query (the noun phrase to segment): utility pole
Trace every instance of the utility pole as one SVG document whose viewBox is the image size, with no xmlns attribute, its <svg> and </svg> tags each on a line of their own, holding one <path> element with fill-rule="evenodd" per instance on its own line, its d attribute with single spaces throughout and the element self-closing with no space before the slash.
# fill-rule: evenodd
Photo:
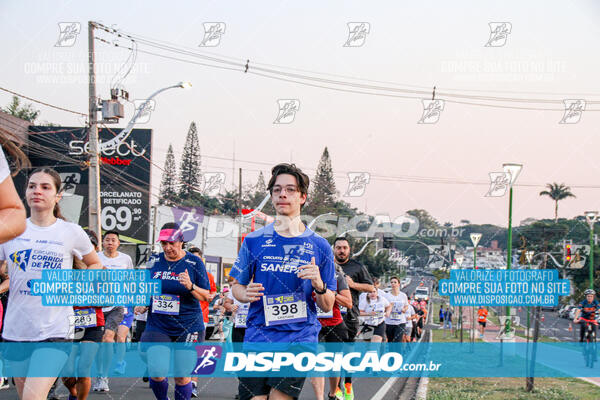
<svg viewBox="0 0 600 400">
<path fill-rule="evenodd" d="M 151 242 L 150 246 L 152 254 L 154 252 L 154 248 L 156 241 L 156 230 L 157 218 L 158 210 L 157 206 L 153 206 L 151 207 L 152 213 L 152 217 L 153 221 L 152 223 Z"/>
<path fill-rule="evenodd" d="M 241 247 L 242 241 L 242 168 L 239 168 L 239 175 L 238 196 L 238 215 L 239 219 L 238 248 L 238 254 Z"/>
<path fill-rule="evenodd" d="M 89 129 L 88 133 L 89 147 L 89 159 L 90 163 L 89 168 L 88 189 L 89 200 L 88 209 L 88 226 L 91 231 L 95 232 L 98 238 L 100 248 L 102 243 L 101 234 L 100 186 L 99 153 L 99 149 L 97 119 L 97 105 L 96 88 L 95 65 L 94 38 L 94 30 L 95 26 L 93 21 L 88 21 L 89 81 Z"/>
</svg>

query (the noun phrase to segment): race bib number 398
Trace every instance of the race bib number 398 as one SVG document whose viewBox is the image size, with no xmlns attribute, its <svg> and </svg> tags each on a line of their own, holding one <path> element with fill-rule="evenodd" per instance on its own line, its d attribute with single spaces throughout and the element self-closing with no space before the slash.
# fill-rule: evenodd
<svg viewBox="0 0 600 400">
<path fill-rule="evenodd" d="M 272 295 L 267 295 L 263 297 L 263 302 L 266 326 L 302 322 L 306 321 L 307 319 L 306 301 L 297 293 L 288 293 L 290 294 Z"/>
<path fill-rule="evenodd" d="M 173 295 L 163 294 L 159 296 L 153 296 L 152 312 L 158 314 L 175 315 L 179 314 L 180 305 L 180 301 L 179 296 Z"/>
</svg>

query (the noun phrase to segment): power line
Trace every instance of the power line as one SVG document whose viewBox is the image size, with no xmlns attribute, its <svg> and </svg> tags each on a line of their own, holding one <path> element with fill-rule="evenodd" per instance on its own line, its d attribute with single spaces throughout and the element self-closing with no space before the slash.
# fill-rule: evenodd
<svg viewBox="0 0 600 400">
<path fill-rule="evenodd" d="M 57 106 L 38 100 L 21 94 L 5 88 L 1 87 L 0 86 L 0 90 L 10 93 L 17 96 L 34 102 L 42 105 L 63 111 L 71 113 L 82 116 L 86 116 L 87 118 L 87 114 L 82 113 L 64 108 L 59 106 Z"/>
<path fill-rule="evenodd" d="M 423 92 L 422 96 L 414 95 L 404 95 L 376 92 L 370 92 L 362 90 L 347 89 L 300 81 L 283 77 L 264 74 L 250 70 L 246 72 L 252 74 L 266 78 L 312 87 L 342 92 L 392 98 L 413 99 L 422 100 L 425 95 L 430 95 L 430 92 Z M 493 108 L 538 111 L 552 111 L 565 112 L 564 108 L 552 108 L 534 107 L 479 103 L 478 102 L 443 99 L 445 102 L 450 103 Z M 138 52 L 171 60 L 213 68 L 243 72 L 244 66 L 237 68 L 199 62 L 143 50 L 138 49 Z M 450 97 L 479 99 L 485 101 L 501 101 L 524 102 L 534 103 L 535 101 L 531 99 L 514 99 L 506 100 L 506 98 L 485 98 L 478 96 L 450 95 Z M 562 100 L 545 100 L 542 102 L 551 103 L 562 103 Z M 422 93 L 417 91 L 397 90 L 391 90 L 401 92 L 412 93 Z M 131 50 L 131 48 L 115 44 L 115 46 Z M 600 111 L 600 109 L 587 109 L 584 111 Z M 594 101 L 585 103 L 594 104 L 600 103 Z M 382 89 L 372 88 L 371 90 L 384 90 Z M 358 86 L 350 84 L 349 86 Z"/>
<path fill-rule="evenodd" d="M 268 78 L 281 80 L 293 83 L 328 89 L 355 93 L 387 96 L 392 97 L 420 99 L 429 95 L 430 91 L 402 89 L 383 86 L 376 86 L 322 78 L 254 66 L 260 63 L 254 63 L 249 72 Z M 128 38 L 158 49 L 188 56 L 201 58 L 212 62 L 221 63 L 237 67 L 245 72 L 245 66 L 243 62 L 233 62 L 217 57 L 210 57 L 202 54 L 197 51 L 185 50 L 173 45 L 166 45 L 131 34 L 125 34 Z M 477 96 L 457 93 L 441 92 L 437 91 L 439 96 L 452 98 L 482 101 L 553 104 L 562 104 L 563 100 L 551 99 L 538 99 L 489 96 Z M 453 100 L 445 99 L 445 101 L 458 104 L 530 110 L 543 111 L 564 111 L 564 109 L 554 109 L 534 107 L 517 107 L 505 105 L 485 104 L 461 100 Z M 346 86 L 365 90 L 384 91 L 409 94 L 409 96 L 403 96 L 344 89 L 298 81 L 293 79 L 299 79 L 313 81 L 331 85 Z M 144 53 L 187 63 L 194 63 L 193 61 L 169 56 L 148 51 Z M 199 63 L 201 65 L 216 68 L 239 70 L 236 68 L 226 68 L 212 64 Z M 105 31 L 119 35 L 119 31 L 112 29 Z M 600 101 L 587 101 L 588 104 L 600 104 Z M 253 71 L 253 70 L 264 72 L 264 75 Z M 600 111 L 591 109 L 586 111 Z M 117 44 L 114 46 L 123 47 Z"/>
<path fill-rule="evenodd" d="M 198 55 L 209 55 L 214 58 L 236 61 L 236 65 L 245 65 L 247 59 L 223 55 L 218 53 L 206 51 L 201 51 L 196 48 L 189 47 L 179 44 L 175 44 L 167 41 L 151 38 L 147 36 L 107 27 L 99 24 L 102 29 L 109 33 L 113 33 L 120 37 L 124 36 L 133 40 L 137 40 L 146 42 L 157 43 L 167 47 L 183 49 Z M 375 80 L 352 76 L 344 75 L 315 71 L 304 69 L 252 61 L 252 65 L 261 65 L 267 67 L 276 68 L 280 69 L 341 78 L 359 81 L 369 82 L 415 88 L 430 91 L 432 86 L 417 85 L 388 81 Z M 581 93 L 561 93 L 533 91 L 529 92 L 521 91 L 499 90 L 466 89 L 462 88 L 446 88 L 440 87 L 444 90 L 451 91 L 480 92 L 502 93 L 523 94 L 535 94 L 561 96 L 600 96 L 600 93 L 591 93 L 587 92 Z"/>
</svg>

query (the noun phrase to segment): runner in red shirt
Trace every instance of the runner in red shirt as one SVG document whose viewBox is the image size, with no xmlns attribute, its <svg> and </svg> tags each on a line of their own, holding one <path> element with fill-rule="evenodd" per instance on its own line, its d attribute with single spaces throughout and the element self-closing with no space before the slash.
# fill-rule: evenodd
<svg viewBox="0 0 600 400">
<path fill-rule="evenodd" d="M 341 313 L 340 306 L 348 309 L 352 309 L 352 297 L 344 274 L 341 268 L 336 263 L 336 270 L 335 275 L 337 282 L 337 288 L 334 306 L 329 313 L 324 313 L 317 306 L 317 311 L 318 319 L 322 326 L 319 336 L 319 342 L 342 342 L 347 339 L 348 331 Z M 328 399 L 334 399 L 339 398 L 343 395 L 339 385 L 341 377 L 329 377 L 330 388 L 328 394 Z M 324 400 L 324 377 L 312 377 L 311 381 L 317 400 Z"/>
<path fill-rule="evenodd" d="M 209 322 L 209 301 L 200 301 L 200 304 L 202 311 L 203 318 L 205 325 Z M 211 273 L 207 271 L 207 275 L 209 279 L 210 287 L 210 293 L 216 293 L 217 289 L 214 277 Z M 192 397 L 198 397 L 197 388 L 198 377 L 192 377 Z M 188 251 L 193 254 L 200 258 L 204 261 L 203 254 L 199 248 L 195 247 L 191 247 Z M 207 338 L 202 338 L 203 341 Z"/>
</svg>

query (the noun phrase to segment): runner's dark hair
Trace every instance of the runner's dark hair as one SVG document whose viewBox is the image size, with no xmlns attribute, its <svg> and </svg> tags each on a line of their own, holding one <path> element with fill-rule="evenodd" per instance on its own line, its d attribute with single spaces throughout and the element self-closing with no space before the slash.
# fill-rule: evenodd
<svg viewBox="0 0 600 400">
<path fill-rule="evenodd" d="M 87 234 L 90 239 L 90 240 L 94 247 L 97 247 L 98 245 L 98 238 L 95 232 L 88 229 L 84 229 L 84 232 Z M 110 233 L 110 230 L 109 232 L 106 233 Z"/>
<path fill-rule="evenodd" d="M 0 145 L 13 162 L 14 168 L 11 176 L 15 176 L 21 169 L 25 168 L 29 168 L 31 165 L 29 159 L 16 143 L 19 143 L 20 141 L 16 135 L 9 131 L 1 127 L 0 128 Z"/>
<path fill-rule="evenodd" d="M 201 257 L 203 256 L 203 252 L 198 247 L 194 246 L 188 249 L 188 252 L 193 253 L 198 253 L 200 256 Z"/>
<path fill-rule="evenodd" d="M 107 235 L 112 234 L 116 235 L 119 240 L 120 240 L 120 236 L 118 232 L 113 230 L 108 230 L 107 232 L 106 230 L 103 236 L 104 239 Z"/>
<path fill-rule="evenodd" d="M 342 236 L 340 237 L 336 237 L 336 238 L 333 243 L 334 247 L 338 241 L 345 241 L 347 242 L 349 247 L 351 248 L 351 245 L 349 240 L 348 239 L 348 238 Z"/>
<path fill-rule="evenodd" d="M 272 175 L 270 179 L 267 187 L 268 191 L 272 194 L 272 190 L 276 180 L 277 176 L 284 174 L 288 174 L 294 176 L 296 179 L 298 192 L 299 191 L 301 194 L 308 195 L 308 192 L 310 181 L 309 177 L 298 168 L 295 164 L 282 163 L 273 167 L 271 171 Z M 302 208 L 306 202 L 300 207 Z"/>
</svg>

